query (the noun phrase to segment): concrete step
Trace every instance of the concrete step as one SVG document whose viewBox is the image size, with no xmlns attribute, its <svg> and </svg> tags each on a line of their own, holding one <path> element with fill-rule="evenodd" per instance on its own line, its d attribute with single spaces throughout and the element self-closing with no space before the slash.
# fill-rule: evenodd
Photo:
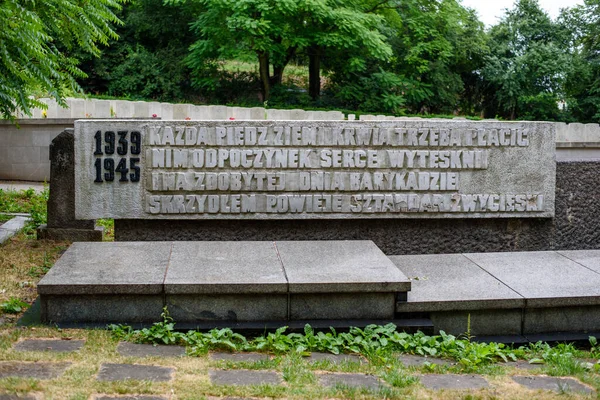
<svg viewBox="0 0 600 400">
<path fill-rule="evenodd" d="M 228 322 L 330 320 L 390 320 L 394 317 L 397 298 L 405 298 L 411 283 L 371 241 L 317 241 L 283 242 L 136 242 L 74 243 L 38 284 L 42 321 L 49 323 L 142 323 L 159 321 L 163 307 L 167 306 L 173 318 L 179 323 L 198 324 L 214 321 Z"/>
<path fill-rule="evenodd" d="M 454 334 L 469 332 L 475 336 L 502 335 L 513 335 L 526 337 L 559 332 L 568 333 L 600 331 L 600 250 L 579 251 L 520 252 L 498 253 L 390 256 L 391 261 L 412 280 L 412 290 L 405 300 L 396 304 L 397 317 L 418 315 L 431 318 L 436 331 L 442 330 Z"/>
</svg>

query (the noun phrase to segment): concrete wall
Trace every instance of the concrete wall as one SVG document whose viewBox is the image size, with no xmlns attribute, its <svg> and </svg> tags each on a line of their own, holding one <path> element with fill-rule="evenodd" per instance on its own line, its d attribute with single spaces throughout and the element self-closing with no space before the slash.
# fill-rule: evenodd
<svg viewBox="0 0 600 400">
<path fill-rule="evenodd" d="M 388 255 L 415 254 L 436 254 L 470 252 L 535 251 L 562 249 L 600 249 L 600 231 L 597 227 L 600 213 L 600 190 L 599 179 L 600 161 L 594 162 L 557 162 L 556 213 L 554 219 L 479 219 L 425 220 L 421 219 L 405 220 L 360 220 L 356 219 L 323 221 L 317 220 L 252 221 L 244 220 L 213 221 L 121 220 L 115 220 L 115 239 L 119 241 L 152 240 L 372 240 Z"/>
<path fill-rule="evenodd" d="M 49 181 L 50 177 L 49 146 L 52 140 L 66 128 L 73 127 L 73 119 L 58 119 L 36 120 L 19 120 L 19 127 L 7 121 L 0 121 L 0 180 L 13 180 L 34 181 L 38 182 Z"/>
<path fill-rule="evenodd" d="M 47 118 L 42 118 L 42 110 L 34 109 L 33 118 L 18 119 L 19 128 L 9 121 L 0 120 L 0 180 L 48 181 L 50 169 L 48 158 L 50 141 L 66 127 L 73 127 L 74 119 L 93 118 L 151 118 L 155 115 L 162 120 L 182 119 L 201 120 L 221 119 L 280 120 L 353 120 L 357 117 L 353 113 L 347 116 L 337 111 L 317 111 L 265 109 L 261 107 L 250 108 L 219 106 L 199 106 L 188 104 L 176 104 L 152 102 L 136 102 L 117 100 L 99 100 L 67 99 L 68 109 L 60 108 L 53 100 L 43 99 L 49 105 L 45 113 Z M 557 161 L 587 161 L 600 160 L 600 124 L 557 123 Z M 360 115 L 360 120 L 408 120 L 421 119 L 417 117 L 394 117 L 379 115 Z"/>
</svg>

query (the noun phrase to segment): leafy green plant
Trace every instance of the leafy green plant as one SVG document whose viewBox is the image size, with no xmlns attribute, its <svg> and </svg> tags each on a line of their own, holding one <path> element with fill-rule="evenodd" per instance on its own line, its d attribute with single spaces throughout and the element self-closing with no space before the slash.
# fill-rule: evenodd
<svg viewBox="0 0 600 400">
<path fill-rule="evenodd" d="M 356 353 L 364 355 L 375 364 L 385 365 L 393 358 L 393 354 L 398 352 L 429 356 L 445 357 L 457 360 L 462 368 L 470 370 L 501 360 L 506 361 L 524 357 L 525 353 L 522 348 L 514 349 L 503 344 L 470 342 L 442 332 L 436 336 L 428 336 L 421 332 L 411 334 L 396 331 L 396 325 L 390 324 L 384 326 L 370 325 L 364 328 L 352 328 L 347 332 L 338 333 L 333 328 L 328 332 L 315 332 L 311 326 L 306 325 L 303 334 L 297 333 L 286 334 L 287 327 L 282 327 L 276 330 L 250 340 L 228 328 L 211 330 L 207 332 L 190 331 L 185 333 L 175 332 L 175 324 L 165 308 L 162 321 L 149 328 L 134 330 L 129 326 L 115 325 L 110 326 L 116 339 L 145 343 L 179 344 L 188 346 L 188 352 L 193 355 L 205 354 L 208 350 L 217 349 L 232 351 L 255 351 L 272 352 L 277 354 L 294 353 L 305 356 L 314 351 L 335 353 Z"/>
<path fill-rule="evenodd" d="M 17 314 L 25 310 L 29 307 L 29 304 L 25 302 L 20 299 L 13 297 L 12 296 L 9 300 L 2 303 L 0 303 L 0 309 L 5 313 L 13 314 Z"/>
<path fill-rule="evenodd" d="M 594 358 L 600 358 L 600 346 L 599 346 L 597 338 L 593 336 L 589 336 L 590 350 L 590 356 Z"/>
</svg>

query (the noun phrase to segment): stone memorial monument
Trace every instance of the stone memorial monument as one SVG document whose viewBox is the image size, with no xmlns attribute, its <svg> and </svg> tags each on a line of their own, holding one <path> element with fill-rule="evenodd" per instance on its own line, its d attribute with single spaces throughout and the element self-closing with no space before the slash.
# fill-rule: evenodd
<svg viewBox="0 0 600 400">
<path fill-rule="evenodd" d="M 188 324 L 271 322 L 277 324 L 310 320 L 345 321 L 391 321 L 407 301 L 412 281 L 374 244 L 381 235 L 403 241 L 406 225 L 419 234 L 409 240 L 442 242 L 453 233 L 435 236 L 435 229 L 422 228 L 425 222 L 439 231 L 455 225 L 479 238 L 503 235 L 500 221 L 528 221 L 541 226 L 555 217 L 556 169 L 553 123 L 419 120 L 393 121 L 219 121 L 87 120 L 75 122 L 74 145 L 75 219 L 115 218 L 116 243 L 74 244 L 39 284 L 43 321 L 61 323 L 154 322 L 166 305 L 175 319 Z"/>
<path fill-rule="evenodd" d="M 89 121 L 76 121 L 75 159 L 76 217 L 80 219 L 112 218 L 130 220 L 180 219 L 189 220 L 281 220 L 332 219 L 550 218 L 554 215 L 555 176 L 554 131 L 550 123 L 483 123 L 464 121 L 374 121 L 364 122 L 292 121 Z"/>
</svg>

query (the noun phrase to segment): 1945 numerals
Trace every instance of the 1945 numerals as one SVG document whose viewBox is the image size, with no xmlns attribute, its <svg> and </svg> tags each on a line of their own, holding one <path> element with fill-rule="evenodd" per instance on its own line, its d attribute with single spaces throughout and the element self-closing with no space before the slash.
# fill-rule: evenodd
<svg viewBox="0 0 600 400">
<path fill-rule="evenodd" d="M 140 157 L 131 157 L 127 154 L 138 156 L 141 152 L 141 134 L 137 131 L 105 131 L 103 135 L 101 131 L 97 131 L 94 137 L 95 141 L 95 149 L 94 154 L 96 158 L 94 165 L 95 169 L 95 178 L 94 182 L 98 183 L 109 182 L 113 182 L 117 173 L 119 176 L 118 182 L 139 182 L 141 173 L 139 165 Z M 115 150 L 118 156 L 125 156 L 115 159 L 112 157 L 102 157 L 115 155 Z"/>
</svg>

